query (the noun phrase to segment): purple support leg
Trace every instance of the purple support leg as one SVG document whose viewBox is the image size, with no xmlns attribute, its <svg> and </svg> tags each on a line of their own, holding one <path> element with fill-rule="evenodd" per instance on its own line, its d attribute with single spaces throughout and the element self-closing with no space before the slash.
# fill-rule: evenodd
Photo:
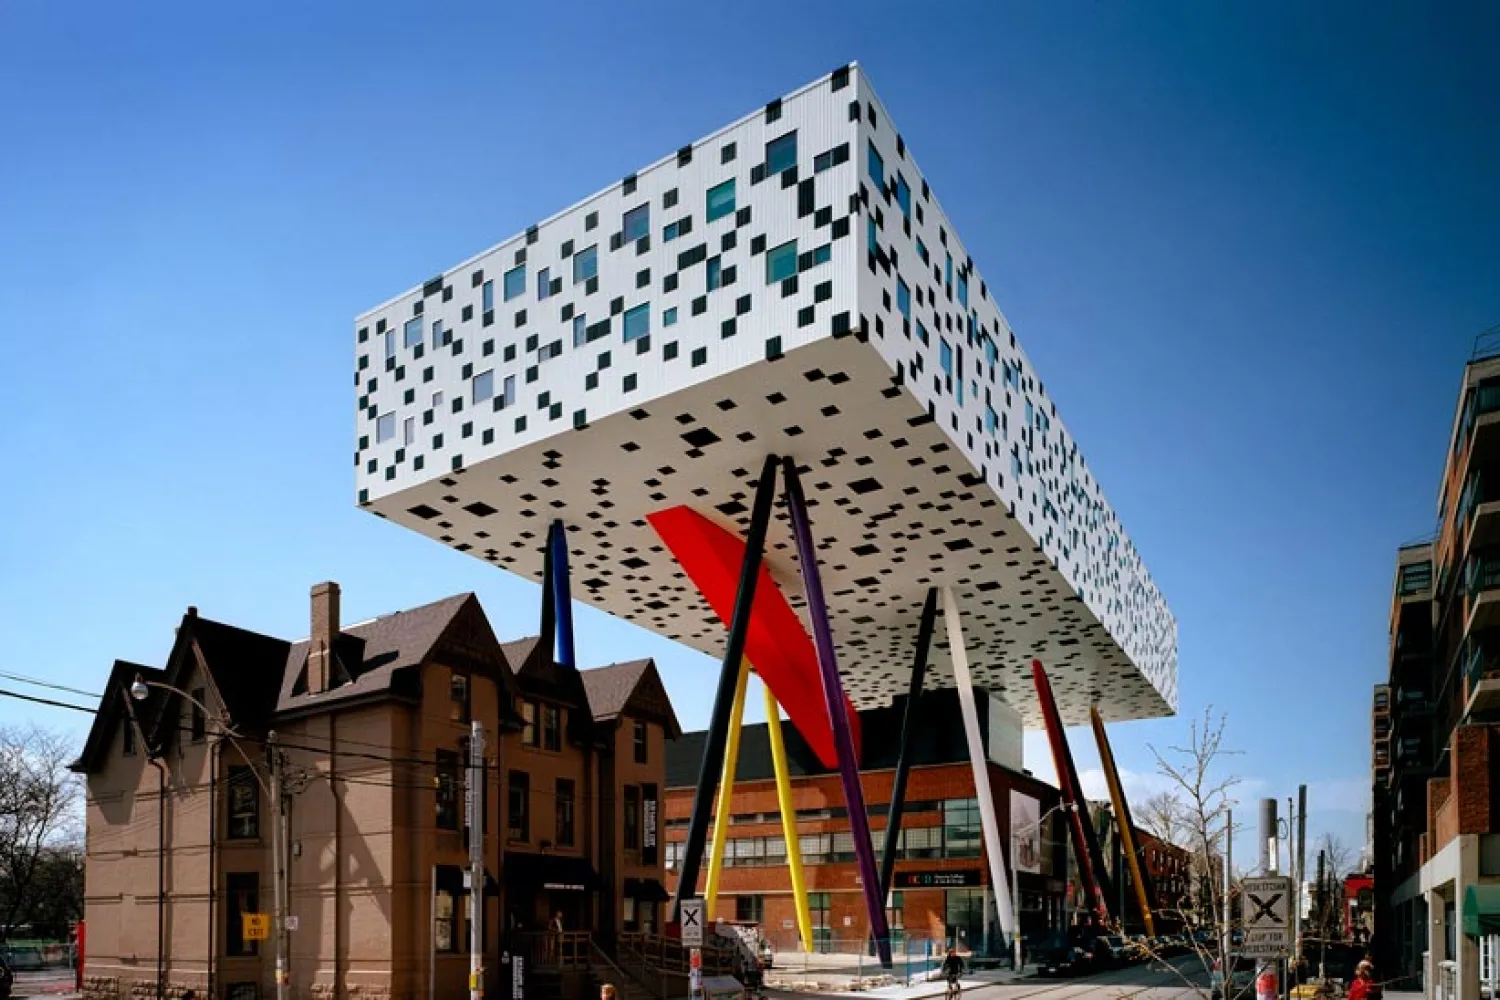
<svg viewBox="0 0 1500 1000">
<path fill-rule="evenodd" d="M 890 937 L 858 768 L 851 732 L 845 712 L 845 698 L 838 670 L 826 603 L 821 585 L 816 552 L 804 496 L 793 457 L 784 457 L 783 464 L 785 488 L 804 585 L 824 692 L 836 748 L 842 787 L 850 821 L 860 879 L 881 964 L 887 970 L 892 966 Z"/>
</svg>

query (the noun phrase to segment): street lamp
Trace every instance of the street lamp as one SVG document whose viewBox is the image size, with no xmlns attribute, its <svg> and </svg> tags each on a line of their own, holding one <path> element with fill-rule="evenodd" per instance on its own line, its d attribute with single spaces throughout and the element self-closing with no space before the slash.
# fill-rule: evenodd
<svg viewBox="0 0 1500 1000">
<path fill-rule="evenodd" d="M 276 974 L 277 1000 L 287 1000 L 286 989 L 290 978 L 287 973 L 284 904 L 287 882 L 284 851 L 287 833 L 284 827 L 286 817 L 280 795 L 282 784 L 279 778 L 275 731 L 268 732 L 265 744 L 271 768 L 271 782 L 267 781 L 239 741 L 237 731 L 224 715 L 214 711 L 187 691 L 159 681 L 148 681 L 138 673 L 130 684 L 129 697 L 136 702 L 144 702 L 152 689 L 163 690 L 184 698 L 200 710 L 206 719 L 212 719 L 239 751 L 262 790 L 270 800 L 275 814 L 272 832 L 275 884 L 274 900 L 276 939 Z M 159 999 L 164 992 L 163 972 L 158 973 Z M 164 941 L 159 927 L 158 951 L 163 953 Z M 159 898 L 164 898 L 164 889 L 159 888 Z M 165 844 L 159 852 L 164 860 Z"/>
<path fill-rule="evenodd" d="M 1041 829 L 1055 812 L 1072 812 L 1078 807 L 1073 803 L 1061 802 L 1048 810 L 1036 821 L 1019 828 L 1011 827 L 1011 871 L 1012 887 L 1011 898 L 1016 918 L 1013 940 L 1013 958 L 1015 970 L 1019 973 L 1022 968 L 1022 946 L 1020 928 L 1019 866 L 1018 861 L 1020 836 L 1024 833 Z M 1064 876 L 1066 881 L 1066 870 Z"/>
</svg>

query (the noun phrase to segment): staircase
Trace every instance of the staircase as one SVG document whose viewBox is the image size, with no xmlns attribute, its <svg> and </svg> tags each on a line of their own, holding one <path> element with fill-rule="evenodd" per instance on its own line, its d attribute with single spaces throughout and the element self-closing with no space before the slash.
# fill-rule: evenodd
<svg viewBox="0 0 1500 1000">
<path fill-rule="evenodd" d="M 669 1000 L 667 993 L 653 990 L 634 975 L 628 972 L 607 955 L 597 944 L 590 941 L 589 972 L 596 988 L 607 981 L 615 986 L 617 1000 Z"/>
</svg>

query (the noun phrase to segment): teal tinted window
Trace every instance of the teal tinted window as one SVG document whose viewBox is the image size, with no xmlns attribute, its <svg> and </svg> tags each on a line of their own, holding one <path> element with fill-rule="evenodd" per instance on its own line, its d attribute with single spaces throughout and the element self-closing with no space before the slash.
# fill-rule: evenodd
<svg viewBox="0 0 1500 1000">
<path fill-rule="evenodd" d="M 946 254 L 946 261 L 945 280 L 947 284 L 951 285 L 953 281 L 953 263 L 951 254 Z"/>
<path fill-rule="evenodd" d="M 929 257 L 928 250 L 920 238 L 916 240 L 916 248 L 919 258 L 925 263 L 929 263 Z"/>
<path fill-rule="evenodd" d="M 953 355 L 952 348 L 945 339 L 940 342 L 940 366 L 945 373 L 951 376 L 953 369 Z"/>
<path fill-rule="evenodd" d="M 910 290 L 906 283 L 898 277 L 897 292 L 897 303 L 898 309 L 903 316 L 909 319 L 911 313 Z"/>
<path fill-rule="evenodd" d="M 623 237 L 626 242 L 633 242 L 648 235 L 649 231 L 649 205 L 642 205 L 625 213 L 622 220 L 623 232 Z"/>
<path fill-rule="evenodd" d="M 735 192 L 735 182 L 733 178 L 708 189 L 706 197 L 706 209 L 707 221 L 711 222 L 735 212 L 736 205 Z"/>
<path fill-rule="evenodd" d="M 669 327 L 675 325 L 677 321 L 677 307 L 672 307 L 667 309 L 663 313 L 663 327 Z"/>
<path fill-rule="evenodd" d="M 573 259 L 573 279 L 575 283 L 597 276 L 597 244 L 576 253 Z"/>
<path fill-rule="evenodd" d="M 928 331 L 919 320 L 916 325 L 918 339 L 924 344 L 930 343 Z"/>
<path fill-rule="evenodd" d="M 769 251 L 766 258 L 767 284 L 774 283 L 793 276 L 797 273 L 797 246 L 795 240 L 783 244 Z"/>
<path fill-rule="evenodd" d="M 521 265 L 509 271 L 504 274 L 503 285 L 504 300 L 509 301 L 524 293 L 526 282 L 525 266 Z"/>
<path fill-rule="evenodd" d="M 777 174 L 796 165 L 797 155 L 796 132 L 793 131 L 767 143 L 766 148 L 766 168 L 767 174 Z"/>
<path fill-rule="evenodd" d="M 403 331 L 403 346 L 410 348 L 421 344 L 423 340 L 423 322 L 421 317 L 414 317 L 406 321 Z"/>
<path fill-rule="evenodd" d="M 485 281 L 482 287 L 482 309 L 487 312 L 493 309 L 493 281 Z"/>
<path fill-rule="evenodd" d="M 871 141 L 868 145 L 867 161 L 869 177 L 877 189 L 883 190 L 884 186 L 883 160 Z"/>
<path fill-rule="evenodd" d="M 663 242 L 669 242 L 675 240 L 679 235 L 679 223 L 673 222 L 664 227 L 663 232 Z"/>
<path fill-rule="evenodd" d="M 898 173 L 896 187 L 896 198 L 904 216 L 910 219 L 911 209 L 911 194 L 910 189 L 905 180 Z"/>
<path fill-rule="evenodd" d="M 957 283 L 957 294 L 961 306 L 966 308 L 968 304 L 968 287 L 967 278 L 964 273 L 959 273 Z"/>
<path fill-rule="evenodd" d="M 878 227 L 872 214 L 867 220 L 867 247 L 869 252 L 873 254 L 877 251 L 879 246 L 878 239 Z"/>
<path fill-rule="evenodd" d="M 720 257 L 715 257 L 708 260 L 706 269 L 707 277 L 707 289 L 710 291 L 720 288 L 722 284 L 722 269 Z"/>
<path fill-rule="evenodd" d="M 815 248 L 812 261 L 814 265 L 826 263 L 831 260 L 831 244 L 825 244 Z"/>
<path fill-rule="evenodd" d="M 626 342 L 634 341 L 649 334 L 649 307 L 646 303 L 625 311 L 623 319 L 623 337 Z"/>
</svg>

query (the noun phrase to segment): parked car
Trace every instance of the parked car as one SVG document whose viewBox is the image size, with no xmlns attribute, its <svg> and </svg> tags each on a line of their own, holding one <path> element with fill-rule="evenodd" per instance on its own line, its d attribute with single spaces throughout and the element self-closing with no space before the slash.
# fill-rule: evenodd
<svg viewBox="0 0 1500 1000">
<path fill-rule="evenodd" d="M 1038 975 L 1048 977 L 1070 975 L 1080 972 L 1091 964 L 1086 951 L 1076 945 L 1063 933 L 1050 935 L 1028 949 L 1030 960 L 1036 965 Z"/>
</svg>

